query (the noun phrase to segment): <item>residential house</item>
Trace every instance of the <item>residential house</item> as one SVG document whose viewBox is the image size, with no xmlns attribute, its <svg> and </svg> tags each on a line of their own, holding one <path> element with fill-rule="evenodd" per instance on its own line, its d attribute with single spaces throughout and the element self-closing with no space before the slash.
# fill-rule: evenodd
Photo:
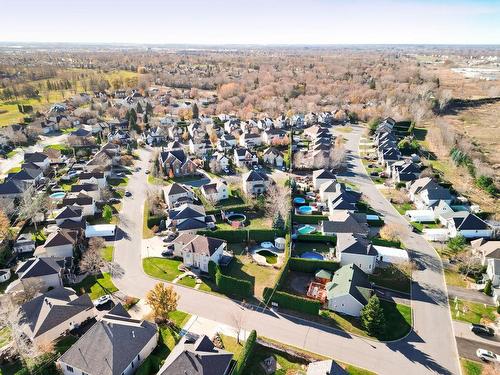
<svg viewBox="0 0 500 375">
<path fill-rule="evenodd" d="M 361 315 L 361 310 L 368 302 L 373 292 L 367 275 L 355 264 L 348 264 L 343 266 L 334 273 L 332 280 L 326 284 L 327 300 L 328 309 L 337 312 L 357 317 Z"/>
<path fill-rule="evenodd" d="M 223 255 L 223 253 L 226 248 L 226 241 L 220 239 L 193 234 L 183 233 L 174 240 L 174 255 L 182 258 L 184 266 L 197 268 L 204 272 L 208 272 L 208 265 L 209 261 L 213 261 L 218 264 Z"/>
<path fill-rule="evenodd" d="M 189 141 L 189 152 L 198 156 L 203 156 L 207 154 L 211 151 L 213 150 L 212 145 L 209 139 L 204 137 L 201 137 L 197 138 L 191 138 Z"/>
<path fill-rule="evenodd" d="M 487 260 L 487 266 L 486 273 L 488 280 L 491 280 L 493 288 L 499 288 L 500 286 L 500 259 L 491 259 L 491 258 Z"/>
<path fill-rule="evenodd" d="M 133 375 L 137 369 L 156 347 L 158 340 L 158 332 L 156 324 L 143 320 L 133 319 L 120 303 L 118 304 L 98 321 L 84 334 L 58 359 L 57 364 L 64 375 Z"/>
<path fill-rule="evenodd" d="M 263 131 L 262 134 L 262 140 L 264 144 L 271 145 L 278 143 L 284 140 L 287 136 L 287 132 L 283 130 L 279 129 L 268 129 L 270 130 Z"/>
<path fill-rule="evenodd" d="M 216 180 L 202 186 L 200 190 L 204 197 L 210 202 L 217 203 L 223 200 L 228 199 L 229 193 L 228 187 L 226 182 L 220 179 Z"/>
<path fill-rule="evenodd" d="M 335 180 L 337 179 L 328 179 L 326 182 L 322 183 L 319 187 L 319 192 L 320 200 L 323 202 L 327 202 L 330 197 L 334 196 L 339 192 L 345 190 L 345 185 L 340 183 Z"/>
<path fill-rule="evenodd" d="M 265 193 L 270 183 L 269 179 L 265 173 L 261 173 L 254 170 L 250 171 L 242 175 L 243 189 L 243 193 L 248 194 L 257 195 Z"/>
<path fill-rule="evenodd" d="M 63 229 L 59 229 L 56 231 L 51 233 L 47 238 L 44 244 L 36 249 L 34 255 L 40 257 L 72 257 L 74 254 L 74 250 L 78 242 L 79 238 L 78 231 Z"/>
<path fill-rule="evenodd" d="M 68 194 L 63 198 L 62 205 L 65 206 L 74 206 L 79 207 L 82 211 L 82 216 L 85 217 L 94 216 L 96 212 L 96 208 L 95 201 L 92 197 L 84 193 L 74 193 Z"/>
<path fill-rule="evenodd" d="M 27 163 L 33 163 L 44 171 L 45 171 L 49 168 L 50 164 L 50 160 L 48 156 L 44 153 L 40 152 L 35 152 L 31 153 L 25 153 L 24 156 L 24 162 Z"/>
<path fill-rule="evenodd" d="M 352 233 L 339 233 L 337 237 L 336 254 L 338 260 L 342 266 L 350 264 L 354 264 L 367 274 L 373 273 L 377 263 L 378 252 L 366 237 L 359 236 Z"/>
<path fill-rule="evenodd" d="M 263 161 L 268 164 L 281 168 L 283 166 L 284 162 L 283 153 L 274 147 L 268 147 L 263 154 Z"/>
<path fill-rule="evenodd" d="M 357 192 L 353 191 L 343 190 L 343 189 L 339 191 L 330 195 L 328 199 L 328 207 L 330 215 L 334 214 L 334 211 L 339 210 L 345 210 L 353 212 L 357 210 L 357 204 L 361 198 L 361 194 Z"/>
<path fill-rule="evenodd" d="M 19 236 L 16 240 L 13 246 L 13 250 L 17 253 L 22 253 L 31 252 L 35 250 L 35 240 L 34 242 L 32 233 L 24 233 L 19 235 Z"/>
<path fill-rule="evenodd" d="M 256 153 L 250 151 L 246 148 L 236 148 L 234 151 L 234 163 L 237 167 L 241 168 L 242 167 L 246 167 L 250 168 L 253 166 L 258 164 L 258 158 L 256 154 Z"/>
<path fill-rule="evenodd" d="M 188 186 L 181 184 L 177 183 L 173 183 L 163 188 L 164 198 L 166 203 L 169 208 L 173 208 L 177 205 L 185 203 L 192 203 L 194 196 L 192 189 Z"/>
<path fill-rule="evenodd" d="M 219 170 L 224 170 L 230 167 L 230 159 L 222 152 L 218 151 L 212 154 L 212 159 L 215 159 Z"/>
<path fill-rule="evenodd" d="M 196 172 L 196 165 L 190 160 L 182 149 L 174 149 L 161 152 L 159 156 L 159 162 L 163 169 L 166 176 L 173 177 L 178 177 L 192 175 Z"/>
<path fill-rule="evenodd" d="M 51 343 L 69 331 L 79 327 L 82 323 L 96 316 L 97 312 L 88 294 L 84 294 L 79 296 L 70 288 L 58 287 L 36 297 L 20 306 L 20 311 L 22 315 L 22 332 L 36 345 Z"/>
<path fill-rule="evenodd" d="M 78 222 L 82 220 L 83 216 L 83 211 L 80 207 L 73 205 L 71 206 L 66 206 L 59 212 L 55 218 L 55 221 L 58 226 L 64 221 L 66 220 L 70 220 Z"/>
<path fill-rule="evenodd" d="M 83 183 L 85 184 L 72 185 L 70 189 L 71 194 L 72 193 L 82 193 L 91 197 L 96 201 L 100 201 L 100 192 L 99 185 L 90 183 Z"/>
<path fill-rule="evenodd" d="M 243 133 L 240 137 L 239 139 L 239 143 L 241 147 L 250 148 L 261 145 L 262 143 L 262 139 L 260 134 L 252 133 Z"/>
<path fill-rule="evenodd" d="M 49 288 L 55 288 L 63 286 L 63 277 L 68 270 L 70 269 L 72 260 L 71 258 L 45 257 L 35 257 L 22 262 L 15 271 L 18 277 L 18 279 L 11 283 L 7 288 L 6 292 L 15 292 L 23 290 L 23 283 L 30 282 L 41 282 L 45 290 Z"/>
<path fill-rule="evenodd" d="M 314 170 L 312 174 L 313 186 L 314 190 L 319 190 L 321 185 L 326 182 L 331 182 L 331 181 L 336 179 L 335 174 L 333 174 L 330 170 L 326 169 L 320 169 L 318 170 Z"/>
<path fill-rule="evenodd" d="M 476 215 L 466 211 L 459 211 L 456 212 L 448 218 L 446 224 L 451 238 L 455 237 L 460 234 L 466 238 L 491 238 L 493 234 L 493 230 L 490 225 Z"/>
<path fill-rule="evenodd" d="M 351 233 L 363 235 L 367 234 L 369 230 L 366 220 L 366 215 L 352 212 L 345 210 L 337 210 L 329 215 L 329 221 L 320 221 L 320 230 L 323 235 L 337 235 L 340 233 Z"/>
<path fill-rule="evenodd" d="M 213 228 L 215 225 L 215 217 L 211 215 L 206 216 L 204 206 L 185 203 L 176 208 L 169 210 L 168 213 L 167 227 L 182 232 L 191 233 L 193 234 L 200 230 L 208 228 Z"/>
<path fill-rule="evenodd" d="M 217 348 L 205 334 L 195 339 L 190 335 L 185 335 L 168 356 L 159 371 L 157 375 L 178 375 L 182 374 L 197 375 L 229 375 L 230 373 L 233 354 L 227 351 Z"/>
<path fill-rule="evenodd" d="M 22 181 L 8 180 L 0 184 L 0 198 L 9 199 L 9 200 L 13 200 L 22 196 L 23 192 L 25 191 L 25 187 Z"/>
<path fill-rule="evenodd" d="M 484 238 L 481 238 L 471 241 L 471 244 L 473 253 L 479 255 L 481 259 L 481 263 L 483 266 L 487 264 L 487 259 L 500 259 L 500 241 L 494 241 L 492 240 L 488 241 Z"/>
<path fill-rule="evenodd" d="M 389 168 L 388 172 L 390 176 L 391 176 L 395 183 L 405 183 L 409 181 L 413 181 L 417 179 L 420 175 L 421 171 L 419 166 L 410 160 L 406 159 L 404 160 L 400 160 L 393 163 Z"/>
<path fill-rule="evenodd" d="M 107 185 L 106 177 L 104 173 L 105 172 L 98 171 L 94 171 L 92 172 L 83 172 L 78 175 L 79 183 L 82 184 L 96 184 L 101 189 L 105 188 Z"/>
</svg>

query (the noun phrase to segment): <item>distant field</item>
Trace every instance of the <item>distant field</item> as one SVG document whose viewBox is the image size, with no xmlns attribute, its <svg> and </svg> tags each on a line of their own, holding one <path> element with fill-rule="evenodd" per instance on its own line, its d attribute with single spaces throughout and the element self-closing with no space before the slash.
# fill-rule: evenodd
<svg viewBox="0 0 500 375">
<path fill-rule="evenodd" d="M 63 90 L 49 91 L 47 97 L 46 80 L 32 81 L 24 82 L 38 88 L 39 84 L 43 88 L 40 92 L 40 96 L 39 100 L 35 99 L 23 99 L 4 101 L 0 101 L 0 127 L 21 121 L 24 115 L 18 111 L 18 104 L 29 105 L 33 106 L 34 111 L 44 109 L 54 103 L 62 102 L 72 96 L 76 93 L 83 92 L 83 84 L 89 82 L 91 78 L 89 77 L 77 82 L 77 87 L 67 90 Z M 107 73 L 93 72 L 95 74 L 94 78 L 100 77 L 109 81 L 119 78 L 123 79 L 138 78 L 138 73 L 128 71 L 121 70 Z M 52 81 L 56 81 L 62 79 L 67 78 L 65 75 L 76 72 L 80 72 L 88 74 L 93 71 L 79 69 L 73 69 L 71 70 L 61 71 L 60 76 L 48 80 Z M 89 88 L 86 92 L 90 92 Z"/>
</svg>

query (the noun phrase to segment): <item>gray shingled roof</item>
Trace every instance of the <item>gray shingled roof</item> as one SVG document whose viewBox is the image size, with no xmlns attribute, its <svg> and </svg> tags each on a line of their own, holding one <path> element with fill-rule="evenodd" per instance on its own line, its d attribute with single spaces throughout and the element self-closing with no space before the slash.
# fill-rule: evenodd
<svg viewBox="0 0 500 375">
<path fill-rule="evenodd" d="M 140 352 L 157 333 L 157 328 L 156 324 L 145 321 L 140 321 L 120 315 L 113 315 L 108 313 L 105 318 L 95 324 L 67 351 L 60 357 L 59 361 L 63 363 L 93 375 L 121 375 L 123 372 L 137 356 Z"/>
</svg>

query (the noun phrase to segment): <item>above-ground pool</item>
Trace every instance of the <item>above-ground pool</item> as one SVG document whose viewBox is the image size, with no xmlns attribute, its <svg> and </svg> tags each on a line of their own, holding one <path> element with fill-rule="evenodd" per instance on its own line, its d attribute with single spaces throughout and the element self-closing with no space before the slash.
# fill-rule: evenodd
<svg viewBox="0 0 500 375">
<path fill-rule="evenodd" d="M 244 214 L 240 213 L 232 213 L 227 215 L 226 216 L 226 220 L 230 223 L 228 224 L 232 224 L 232 222 L 240 222 L 242 223 L 246 221 L 246 217 Z"/>
<path fill-rule="evenodd" d="M 66 193 L 64 192 L 55 192 L 57 193 L 52 193 L 49 197 L 53 199 L 61 199 L 65 197 Z"/>
<path fill-rule="evenodd" d="M 313 251 L 309 251 L 301 254 L 300 257 L 306 259 L 323 260 L 324 258 L 322 254 Z"/>
<path fill-rule="evenodd" d="M 303 204 L 305 203 L 305 199 L 302 197 L 297 197 L 293 199 L 293 202 L 296 204 Z"/>
<path fill-rule="evenodd" d="M 313 210 L 313 207 L 309 206 L 301 206 L 297 209 L 300 215 L 301 214 L 312 214 Z"/>
<path fill-rule="evenodd" d="M 268 241 L 265 241 L 261 243 L 261 247 L 265 248 L 266 249 L 272 248 L 273 247 L 273 243 Z"/>
<path fill-rule="evenodd" d="M 297 232 L 302 235 L 309 234 L 310 234 L 316 231 L 316 229 L 314 226 L 308 225 L 304 225 L 299 228 L 298 228 Z"/>
</svg>

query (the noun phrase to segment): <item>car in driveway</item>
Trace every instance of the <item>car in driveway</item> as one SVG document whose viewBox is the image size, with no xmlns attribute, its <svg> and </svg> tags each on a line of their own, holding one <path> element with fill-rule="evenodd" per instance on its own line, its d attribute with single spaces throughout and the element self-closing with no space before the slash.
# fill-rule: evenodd
<svg viewBox="0 0 500 375">
<path fill-rule="evenodd" d="M 94 306 L 101 306 L 107 303 L 112 299 L 111 295 L 107 294 L 100 297 L 96 300 L 94 302 Z"/>
<path fill-rule="evenodd" d="M 127 190 L 126 192 L 125 190 L 125 196 L 127 197 L 131 197 L 132 195 L 132 193 L 131 192 Z"/>
<path fill-rule="evenodd" d="M 485 326 L 486 325 L 476 324 L 471 324 L 470 329 L 474 334 L 483 336 L 487 336 L 491 337 L 495 335 L 495 331 L 493 328 Z"/>
<path fill-rule="evenodd" d="M 500 362 L 500 356 L 490 351 L 483 349 L 478 348 L 476 352 L 477 357 L 486 362 Z"/>
</svg>

